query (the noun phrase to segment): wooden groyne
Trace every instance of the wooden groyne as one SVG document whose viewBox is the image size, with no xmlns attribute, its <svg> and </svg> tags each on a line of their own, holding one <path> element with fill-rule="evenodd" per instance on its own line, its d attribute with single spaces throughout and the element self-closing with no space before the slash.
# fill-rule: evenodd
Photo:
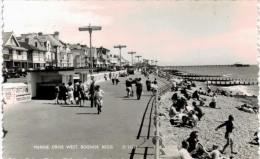
<svg viewBox="0 0 260 159">
<path fill-rule="evenodd" d="M 239 80 L 235 80 L 233 81 L 207 81 L 207 84 L 210 85 L 224 86 L 228 86 L 241 85 L 258 85 L 258 81 L 251 81 Z"/>
</svg>

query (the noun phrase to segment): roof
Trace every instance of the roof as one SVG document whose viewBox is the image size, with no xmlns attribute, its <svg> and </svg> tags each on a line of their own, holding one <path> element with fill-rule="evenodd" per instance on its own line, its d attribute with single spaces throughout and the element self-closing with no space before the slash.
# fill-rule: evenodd
<svg viewBox="0 0 260 159">
<path fill-rule="evenodd" d="M 19 41 L 20 46 L 25 48 L 29 50 L 33 50 L 46 51 L 45 49 L 41 49 L 29 44 L 25 42 Z"/>
<path fill-rule="evenodd" d="M 19 47 L 7 45 L 4 47 L 17 50 L 26 51 L 27 51 L 27 49 L 23 47 Z"/>
<path fill-rule="evenodd" d="M 69 44 L 69 46 L 71 49 L 75 49 L 80 50 L 87 49 L 89 48 L 85 45 L 77 44 Z"/>
<path fill-rule="evenodd" d="M 38 38 L 41 42 L 44 42 L 48 40 L 49 42 L 50 40 L 51 45 L 54 46 L 62 46 L 63 45 L 60 41 L 56 39 L 51 35 L 47 34 L 48 35 L 39 35 Z"/>
<path fill-rule="evenodd" d="M 2 32 L 2 35 L 3 45 L 9 40 L 13 33 L 14 32 Z"/>
</svg>

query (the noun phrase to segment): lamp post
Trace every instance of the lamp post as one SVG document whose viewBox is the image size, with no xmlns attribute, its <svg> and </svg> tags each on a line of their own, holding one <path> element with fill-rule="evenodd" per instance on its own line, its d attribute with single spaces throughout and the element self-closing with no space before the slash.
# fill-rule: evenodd
<svg viewBox="0 0 260 159">
<path fill-rule="evenodd" d="M 122 48 L 126 48 L 126 45 L 117 45 L 113 47 L 115 48 L 119 48 L 120 54 L 120 68 L 121 66 L 121 50 Z"/>
<path fill-rule="evenodd" d="M 131 55 L 132 63 L 132 67 L 133 65 L 133 54 L 135 54 L 137 53 L 132 51 L 127 53 Z"/>
<path fill-rule="evenodd" d="M 102 30 L 101 29 L 103 28 L 100 26 L 91 26 L 89 23 L 89 26 L 81 27 L 79 27 L 79 31 L 88 31 L 89 32 L 90 40 L 90 63 L 91 65 L 90 64 L 91 71 L 92 73 L 93 65 L 92 50 L 92 31 Z"/>
</svg>

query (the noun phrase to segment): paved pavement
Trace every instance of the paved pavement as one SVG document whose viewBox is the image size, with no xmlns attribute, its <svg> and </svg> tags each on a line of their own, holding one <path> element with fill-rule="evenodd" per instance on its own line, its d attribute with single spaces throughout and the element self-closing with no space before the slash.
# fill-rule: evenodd
<svg viewBox="0 0 260 159">
<path fill-rule="evenodd" d="M 9 131 L 3 141 L 4 149 L 4 158 L 11 158 L 15 159 L 22 158 L 49 158 L 68 158 L 79 159 L 83 158 L 88 159 L 106 159 L 149 158 L 153 158 L 154 149 L 152 143 L 147 138 L 149 126 L 150 112 L 152 110 L 147 108 L 146 116 L 143 116 L 148 102 L 151 97 L 146 90 L 140 101 L 135 98 L 125 98 L 125 78 L 120 78 L 121 81 L 118 86 L 114 86 L 110 81 L 100 83 L 101 87 L 105 92 L 104 106 L 101 114 L 97 115 L 97 109 L 88 107 L 91 103 L 87 102 L 86 107 L 82 108 L 75 105 L 53 105 L 54 101 L 40 100 L 34 100 L 28 103 L 12 105 L 5 108 L 4 121 L 4 127 Z M 150 134 L 151 138 L 153 134 L 152 125 L 151 125 Z M 144 123 L 142 124 L 142 118 L 144 118 Z M 144 82 L 146 78 L 142 77 Z M 136 149 L 132 146 L 138 146 Z M 143 128 L 140 130 L 140 125 Z M 145 91 L 145 83 L 144 88 Z"/>
</svg>

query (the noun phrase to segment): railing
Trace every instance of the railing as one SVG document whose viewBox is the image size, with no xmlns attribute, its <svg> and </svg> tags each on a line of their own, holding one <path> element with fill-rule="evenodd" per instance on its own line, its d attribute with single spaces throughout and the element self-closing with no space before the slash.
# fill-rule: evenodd
<svg viewBox="0 0 260 159">
<path fill-rule="evenodd" d="M 164 85 L 158 89 L 158 90 L 155 94 L 155 113 L 154 111 L 155 116 L 154 121 L 155 119 L 155 139 L 154 137 L 155 141 L 155 156 L 154 154 L 155 159 L 159 159 L 160 155 L 160 142 L 161 138 L 159 134 L 159 114 L 158 110 L 159 104 L 158 99 L 159 101 L 160 96 L 167 92 L 169 89 L 170 91 L 171 86 L 169 82 L 166 82 L 161 80 L 162 83 L 164 83 Z"/>
</svg>

